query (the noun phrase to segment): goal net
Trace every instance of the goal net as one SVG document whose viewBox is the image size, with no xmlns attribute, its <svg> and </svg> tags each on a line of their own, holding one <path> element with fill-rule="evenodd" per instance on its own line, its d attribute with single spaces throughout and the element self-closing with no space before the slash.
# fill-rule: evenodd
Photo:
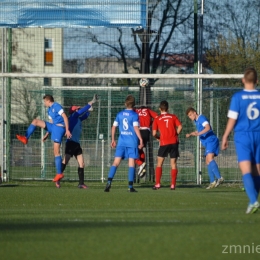
<svg viewBox="0 0 260 260">
<path fill-rule="evenodd" d="M 11 180 L 50 180 L 56 174 L 55 170 L 52 141 L 40 142 L 45 130 L 37 129 L 31 137 L 27 145 L 23 145 L 15 138 L 16 134 L 24 134 L 33 119 L 38 118 L 49 121 L 45 110 L 42 99 L 45 94 L 52 94 L 56 102 L 61 103 L 67 115 L 71 105 L 83 106 L 89 102 L 95 93 L 100 96 L 100 100 L 93 105 L 94 109 L 87 120 L 82 123 L 83 129 L 81 139 L 85 164 L 85 181 L 104 181 L 107 177 L 108 172 L 114 157 L 114 149 L 110 148 L 111 136 L 111 127 L 117 113 L 124 108 L 124 100 L 127 95 L 132 94 L 136 99 L 136 106 L 145 105 L 159 113 L 158 107 L 161 100 L 169 101 L 169 112 L 177 115 L 183 125 L 183 130 L 179 137 L 180 139 L 178 166 L 179 172 L 177 182 L 182 183 L 193 183 L 208 182 L 208 177 L 203 148 L 199 143 L 197 138 L 185 138 L 185 134 L 195 130 L 195 126 L 185 114 L 186 109 L 192 106 L 209 119 L 215 133 L 221 140 L 227 120 L 227 112 L 232 94 L 242 88 L 240 79 L 243 75 L 228 75 L 160 74 L 156 75 L 124 74 L 61 74 L 57 75 L 51 74 L 33 74 L 11 73 L 2 75 L 4 86 L 2 93 L 2 103 L 3 111 L 2 116 L 10 122 L 10 127 L 5 131 L 10 131 L 10 141 L 1 140 L 3 147 L 2 159 L 9 170 L 5 177 Z M 231 135 L 228 151 L 221 151 L 216 159 L 221 173 L 227 182 L 241 182 L 240 172 L 238 168 L 233 139 Z M 146 178 L 139 180 L 142 182 L 153 181 L 159 142 L 151 137 L 151 141 L 146 151 L 148 168 Z M 78 179 L 77 172 L 77 162 L 73 157 L 66 168 L 64 180 L 73 181 Z M 128 168 L 127 162 L 123 161 L 118 170 L 114 180 L 127 181 Z M 170 162 L 168 157 L 164 162 L 162 181 L 170 181 Z M 139 79 L 144 76 L 149 78 L 150 86 L 144 88 L 139 86 Z M 64 155 L 65 141 L 65 136 L 61 148 L 62 155 Z"/>
</svg>

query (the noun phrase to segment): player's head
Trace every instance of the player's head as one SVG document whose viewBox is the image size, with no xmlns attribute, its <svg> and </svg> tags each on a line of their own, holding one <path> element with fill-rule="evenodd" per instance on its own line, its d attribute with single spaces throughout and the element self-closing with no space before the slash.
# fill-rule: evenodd
<svg viewBox="0 0 260 260">
<path fill-rule="evenodd" d="M 54 99 L 52 95 L 50 95 L 46 94 L 43 98 L 44 102 L 44 104 L 46 107 L 50 107 L 54 101 Z"/>
<path fill-rule="evenodd" d="M 244 73 L 244 78 L 243 76 L 242 82 L 245 84 L 251 84 L 256 85 L 257 81 L 258 81 L 257 76 L 257 71 L 252 67 L 250 67 L 246 69 Z"/>
<path fill-rule="evenodd" d="M 132 95 L 128 95 L 125 100 L 125 104 L 126 108 L 133 108 L 135 105 L 135 99 Z"/>
<path fill-rule="evenodd" d="M 80 107 L 81 106 L 77 106 L 73 105 L 75 106 L 71 106 L 69 110 L 69 114 L 71 114 L 78 110 Z"/>
<path fill-rule="evenodd" d="M 164 100 L 160 102 L 159 108 L 161 112 L 167 112 L 168 110 L 168 106 L 169 108 L 168 102 L 165 100 Z"/>
<path fill-rule="evenodd" d="M 193 121 L 197 118 L 197 114 L 198 115 L 196 110 L 192 107 L 188 107 L 186 111 L 186 115 Z"/>
</svg>

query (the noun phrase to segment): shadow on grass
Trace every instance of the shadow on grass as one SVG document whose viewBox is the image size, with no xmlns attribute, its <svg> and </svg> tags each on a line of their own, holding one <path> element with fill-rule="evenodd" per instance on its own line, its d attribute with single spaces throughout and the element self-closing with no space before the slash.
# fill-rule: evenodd
<svg viewBox="0 0 260 260">
<path fill-rule="evenodd" d="M 116 221 L 110 222 L 102 221 L 104 222 L 94 221 L 78 221 L 74 220 L 76 221 L 66 222 L 58 222 L 40 223 L 42 222 L 36 223 L 10 223 L 0 224 L 0 230 L 2 231 L 6 230 L 10 231 L 29 230 L 40 230 L 61 229 L 76 229 L 89 228 L 96 229 L 94 228 L 116 227 L 129 227 L 133 226 L 133 222 L 120 222 Z M 156 223 L 147 222 L 143 221 L 143 222 L 134 223 L 135 226 L 142 226 L 140 227 L 148 226 L 152 226 Z M 173 223 L 159 223 L 160 225 L 165 226 L 166 226 Z"/>
<path fill-rule="evenodd" d="M 193 184 L 195 185 L 182 184 L 178 185 L 177 183 L 176 188 L 176 189 L 181 188 L 203 188 L 203 186 L 197 185 Z M 145 188 L 151 188 L 151 190 L 154 185 L 155 184 L 140 184 L 140 186 L 135 186 L 136 189 Z M 169 189 L 170 187 L 170 185 L 161 185 L 160 189 Z"/>
<path fill-rule="evenodd" d="M 176 188 L 203 188 L 203 186 L 194 184 L 195 185 L 186 185 L 182 184 L 180 185 L 176 185 Z"/>
<path fill-rule="evenodd" d="M 28 223 L 28 219 L 23 222 L 16 223 L 10 222 L 4 223 L 0 223 L 0 228 L 1 232 L 6 232 L 29 231 L 46 230 L 44 231 L 71 229 L 79 229 L 79 230 L 87 228 L 88 229 L 120 228 L 128 228 L 132 229 L 134 227 L 147 228 L 151 227 L 152 228 L 169 227 L 174 225 L 181 226 L 191 226 L 206 225 L 204 226 L 212 225 L 212 220 L 202 219 L 193 219 L 193 218 L 182 220 L 178 218 L 162 222 L 157 220 L 153 221 L 123 221 L 125 222 L 110 220 L 93 221 L 85 220 L 79 220 L 77 219 L 69 221 L 50 222 L 46 223 L 40 222 Z M 222 221 L 218 224 L 227 225 L 234 222 L 233 218 L 228 220 Z"/>
<path fill-rule="evenodd" d="M 20 186 L 16 184 L 2 184 L 1 183 L 0 188 L 2 188 L 15 187 L 16 187 Z"/>
</svg>

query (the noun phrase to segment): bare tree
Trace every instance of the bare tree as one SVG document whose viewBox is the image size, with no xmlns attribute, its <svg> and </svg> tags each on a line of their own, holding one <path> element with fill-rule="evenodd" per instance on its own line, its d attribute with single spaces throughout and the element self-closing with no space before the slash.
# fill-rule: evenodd
<svg viewBox="0 0 260 260">
<path fill-rule="evenodd" d="M 218 73 L 243 73 L 244 68 L 250 65 L 260 68 L 259 58 L 260 50 L 260 2 L 256 0 L 249 1 L 245 0 L 234 0 L 232 1 L 224 0 L 219 2 L 213 1 L 207 1 L 205 9 L 205 37 L 208 41 L 205 41 L 205 51 L 210 65 L 213 70 Z"/>
<path fill-rule="evenodd" d="M 26 124 L 30 123 L 33 119 L 39 116 L 41 110 L 37 106 L 37 101 L 41 98 L 38 90 L 38 94 L 37 91 L 41 85 L 41 81 L 37 80 L 15 79 L 10 80 L 11 92 L 11 120 L 12 124 Z M 35 36 L 33 32 L 29 30 L 23 29 L 12 29 L 12 41 L 8 43 L 12 46 L 12 51 L 10 59 L 8 62 L 11 62 L 11 72 L 30 72 L 30 68 L 33 68 L 35 65 L 35 56 L 31 52 L 31 48 L 26 48 L 22 43 L 23 39 L 32 40 Z"/>
<path fill-rule="evenodd" d="M 153 1 L 149 1 L 147 28 L 132 28 L 131 30 L 123 28 L 107 28 L 103 30 L 103 33 L 97 30 L 91 30 L 85 31 L 83 35 L 78 34 L 77 36 L 68 34 L 66 37 L 67 40 L 80 41 L 84 38 L 86 40 L 85 44 L 90 41 L 97 46 L 93 52 L 98 56 L 101 52 L 103 57 L 114 58 L 123 64 L 122 73 L 130 73 L 130 68 L 139 72 L 141 72 L 140 58 L 143 56 L 143 51 L 147 52 L 148 56 L 151 61 L 150 67 L 148 73 L 166 73 L 170 67 L 167 60 L 171 54 L 178 53 L 189 53 L 193 52 L 193 37 L 186 35 L 192 35 L 193 23 L 193 5 L 187 0 L 155 0 Z M 129 61 L 139 59 L 139 67 L 137 64 Z M 112 35 L 115 35 L 112 42 L 109 38 Z M 111 34 L 109 35 L 105 33 L 110 30 Z M 144 45 L 148 45 L 146 49 L 144 49 Z"/>
</svg>

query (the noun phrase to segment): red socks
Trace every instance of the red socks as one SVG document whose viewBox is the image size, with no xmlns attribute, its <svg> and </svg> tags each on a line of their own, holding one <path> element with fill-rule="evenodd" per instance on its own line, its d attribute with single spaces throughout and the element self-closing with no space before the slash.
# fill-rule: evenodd
<svg viewBox="0 0 260 260">
<path fill-rule="evenodd" d="M 156 173 L 155 177 L 156 185 L 158 185 L 159 184 L 160 186 L 161 175 L 162 177 L 162 167 L 156 167 L 156 171 L 155 175 Z"/>
<path fill-rule="evenodd" d="M 176 182 L 178 171 L 177 169 L 171 169 L 171 171 L 172 183 L 171 184 L 175 186 L 176 186 Z"/>
</svg>

